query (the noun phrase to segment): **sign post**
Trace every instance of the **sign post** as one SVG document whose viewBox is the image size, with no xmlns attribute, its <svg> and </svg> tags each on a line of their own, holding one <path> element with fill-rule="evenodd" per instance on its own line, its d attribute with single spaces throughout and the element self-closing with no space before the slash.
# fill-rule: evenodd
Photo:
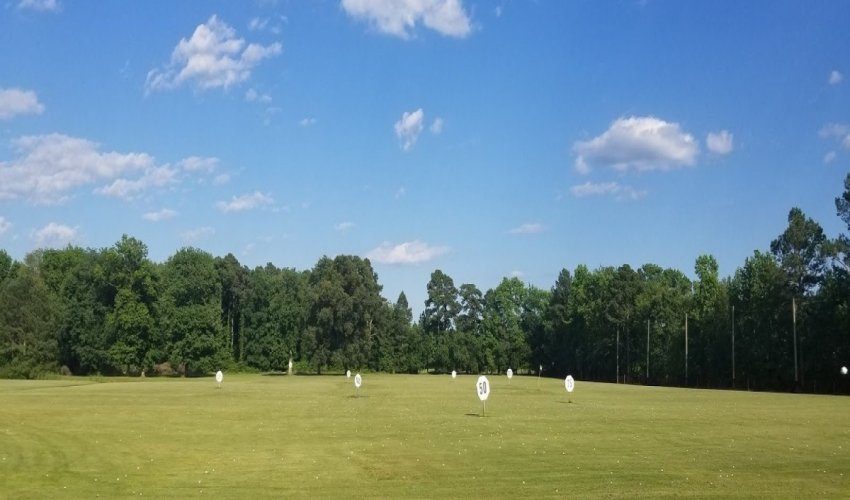
<svg viewBox="0 0 850 500">
<path fill-rule="evenodd" d="M 569 396 L 573 392 L 575 384 L 573 377 L 569 374 L 565 379 L 565 387 L 568 394 Z M 569 397 L 568 402 L 571 403 L 571 397 Z"/>
<path fill-rule="evenodd" d="M 479 398 L 482 403 L 482 416 L 484 416 L 486 409 L 486 400 L 488 399 L 490 392 L 490 385 L 487 377 L 482 375 L 478 379 L 476 383 L 476 388 L 477 394 Z"/>
</svg>

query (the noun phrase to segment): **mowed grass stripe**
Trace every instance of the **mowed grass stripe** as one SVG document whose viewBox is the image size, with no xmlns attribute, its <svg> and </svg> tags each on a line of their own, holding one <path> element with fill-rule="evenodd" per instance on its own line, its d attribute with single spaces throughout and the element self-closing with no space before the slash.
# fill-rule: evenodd
<svg viewBox="0 0 850 500">
<path fill-rule="evenodd" d="M 45 381 L 0 381 L 0 457 L 1 497 L 106 498 L 138 496 L 291 497 L 509 497 L 513 496 L 654 498 L 663 497 L 847 497 L 850 486 L 850 398 L 822 396 L 677 389 L 577 382 L 576 392 L 568 396 L 561 380 L 490 375 L 492 390 L 483 418 L 475 390 L 475 377 L 366 375 L 359 393 L 345 376 L 271 376 L 226 374 L 220 390 L 212 379 L 68 379 Z"/>
</svg>

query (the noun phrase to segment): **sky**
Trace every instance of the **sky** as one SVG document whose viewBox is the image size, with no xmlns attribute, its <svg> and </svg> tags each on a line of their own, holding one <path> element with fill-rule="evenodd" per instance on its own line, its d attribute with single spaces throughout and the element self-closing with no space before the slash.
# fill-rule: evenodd
<svg viewBox="0 0 850 500">
<path fill-rule="evenodd" d="M 194 246 L 221 257 L 231 252 L 243 264 L 310 269 L 322 255 L 350 254 L 369 258 L 391 302 L 404 290 L 415 313 L 423 309 L 429 275 L 439 268 L 459 284 L 472 282 L 485 291 L 512 275 L 540 288 L 550 289 L 562 268 L 655 264 L 679 269 L 692 278 L 695 259 L 704 253 L 716 256 L 722 277 L 732 275 L 755 250 L 763 250 L 786 228 L 788 211 L 797 205 L 833 238 L 844 229 L 834 207 L 850 165 L 850 1 L 740 1 L 393 0 L 75 2 L 68 0 L 5 0 L 0 6 L 0 247 L 19 260 L 36 248 L 110 247 L 126 233 L 147 243 L 150 258 L 161 263 L 183 246 Z"/>
</svg>

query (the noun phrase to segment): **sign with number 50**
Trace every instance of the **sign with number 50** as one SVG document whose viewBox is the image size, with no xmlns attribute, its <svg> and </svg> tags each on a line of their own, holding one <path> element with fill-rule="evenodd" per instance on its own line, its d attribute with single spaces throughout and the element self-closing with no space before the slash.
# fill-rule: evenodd
<svg viewBox="0 0 850 500">
<path fill-rule="evenodd" d="M 478 378 L 476 385 L 477 391 L 478 396 L 481 401 L 485 401 L 488 399 L 490 391 L 490 387 L 488 379 L 483 375 Z"/>
</svg>

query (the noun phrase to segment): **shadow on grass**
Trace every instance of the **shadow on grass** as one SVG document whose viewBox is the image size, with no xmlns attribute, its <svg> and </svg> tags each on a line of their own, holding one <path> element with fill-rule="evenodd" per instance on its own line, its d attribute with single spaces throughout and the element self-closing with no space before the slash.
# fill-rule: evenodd
<svg viewBox="0 0 850 500">
<path fill-rule="evenodd" d="M 479 413 L 466 413 L 465 416 L 474 417 L 484 418 L 488 418 L 490 416 L 485 414 L 483 415 Z"/>
<path fill-rule="evenodd" d="M 359 395 L 361 396 L 355 395 L 350 395 L 346 397 L 352 399 L 362 399 L 369 398 L 369 396 L 367 395 Z"/>
</svg>

